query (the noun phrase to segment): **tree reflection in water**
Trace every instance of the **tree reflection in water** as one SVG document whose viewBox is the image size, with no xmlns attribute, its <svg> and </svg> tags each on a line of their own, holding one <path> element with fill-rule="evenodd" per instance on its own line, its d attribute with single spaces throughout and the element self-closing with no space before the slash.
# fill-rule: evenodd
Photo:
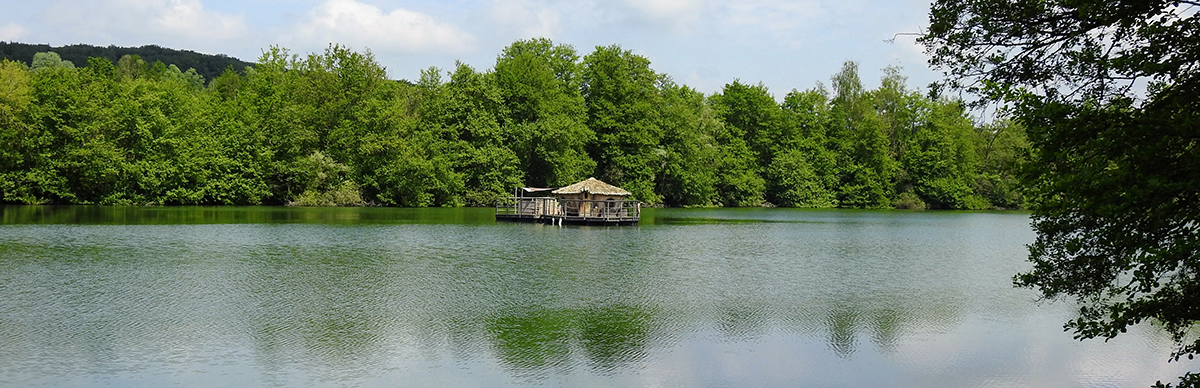
<svg viewBox="0 0 1200 388">
<path fill-rule="evenodd" d="M 666 214 L 732 217 L 755 215 L 804 222 L 727 222 L 678 225 L 648 223 L 636 228 L 561 228 L 538 225 L 475 223 L 491 211 L 420 209 L 293 210 L 289 209 L 79 208 L 80 212 L 50 207 L 9 210 L 2 216 L 92 225 L 0 225 L 0 386 L 53 385 L 65 381 L 104 381 L 134 370 L 132 385 L 156 386 L 176 384 L 175 376 L 193 374 L 202 385 L 336 386 L 441 385 L 495 386 L 531 382 L 567 385 L 640 385 L 691 378 L 685 385 L 714 385 L 718 382 L 789 386 L 838 381 L 973 379 L 983 376 L 1015 376 L 1024 385 L 1072 385 L 1084 373 L 1072 368 L 1084 361 L 1101 365 L 1090 375 L 1136 385 L 1149 366 L 1159 366 L 1157 332 L 1147 329 L 1112 358 L 1107 343 L 1084 349 L 1058 331 L 1056 313 L 1030 304 L 1030 295 L 1012 289 L 1007 275 L 1021 266 L 1021 241 L 1028 236 L 1027 219 L 1019 215 L 870 212 L 795 212 L 780 210 L 654 210 Z M 1051 316 L 1045 329 L 1030 323 Z M 861 377 L 845 370 L 871 369 Z M 1050 356 L 1029 358 L 1034 349 Z"/>
<path fill-rule="evenodd" d="M 611 373 L 646 356 L 650 322 L 653 316 L 642 308 L 625 304 L 599 307 L 587 307 L 576 309 L 555 309 L 537 308 L 511 315 L 504 315 L 487 320 L 486 328 L 496 354 L 503 365 L 519 376 L 530 378 L 543 378 L 554 372 L 567 372 L 572 364 L 572 357 L 581 353 L 595 372 Z"/>
</svg>

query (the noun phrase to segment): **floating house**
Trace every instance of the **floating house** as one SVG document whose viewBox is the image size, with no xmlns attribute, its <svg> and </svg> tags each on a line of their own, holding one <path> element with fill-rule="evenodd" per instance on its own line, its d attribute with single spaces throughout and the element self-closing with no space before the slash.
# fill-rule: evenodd
<svg viewBox="0 0 1200 388">
<path fill-rule="evenodd" d="M 636 225 L 640 219 L 640 202 L 628 198 L 632 195 L 628 191 L 593 178 L 588 179 L 562 188 L 520 188 L 514 192 L 514 197 L 504 199 L 497 204 L 495 216 L 497 220 L 548 223 L 557 224 L 616 225 Z"/>
</svg>

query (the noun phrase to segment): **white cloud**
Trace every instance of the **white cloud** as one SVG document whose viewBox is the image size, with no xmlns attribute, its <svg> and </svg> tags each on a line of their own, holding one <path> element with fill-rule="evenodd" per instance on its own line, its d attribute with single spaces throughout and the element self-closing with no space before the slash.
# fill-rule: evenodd
<svg viewBox="0 0 1200 388">
<path fill-rule="evenodd" d="M 690 31 L 699 19 L 705 6 L 705 0 L 622 0 L 625 5 L 636 12 L 643 19 L 658 24 L 664 24 L 676 31 Z"/>
<path fill-rule="evenodd" d="M 248 35 L 249 29 L 240 15 L 231 15 L 207 10 L 200 0 L 107 0 L 103 1 L 59 1 L 46 10 L 47 23 L 52 29 L 38 31 L 37 35 L 64 43 L 84 43 L 130 45 L 157 44 L 192 49 L 220 49 L 226 47 L 232 42 L 238 42 Z"/>
<path fill-rule="evenodd" d="M 774 35 L 774 38 L 787 38 L 790 33 L 823 22 L 821 18 L 830 14 L 830 7 L 841 8 L 839 4 L 828 5 L 816 0 L 750 0 L 728 1 L 706 0 L 622 0 L 618 2 L 595 1 L 599 8 L 613 10 L 618 16 L 611 21 L 636 20 L 638 26 L 663 28 L 677 34 L 690 35 L 753 35 L 761 38 L 763 32 Z M 577 15 L 585 17 L 590 15 Z"/>
<path fill-rule="evenodd" d="M 15 41 L 21 39 L 25 33 L 25 28 L 15 23 L 8 23 L 0 26 L 0 41 Z"/>
<path fill-rule="evenodd" d="M 202 3 L 197 0 L 153 0 L 149 1 L 141 0 L 127 1 L 125 3 L 140 5 L 141 10 L 151 16 L 150 20 L 152 24 L 159 27 L 163 30 L 188 38 L 198 38 L 222 40 L 227 40 L 244 36 L 248 29 L 245 24 L 242 17 L 222 14 L 205 10 Z"/>
<path fill-rule="evenodd" d="M 699 0 L 622 0 L 626 5 L 640 12 L 645 15 L 660 18 L 670 17 L 685 13 L 690 13 L 699 9 L 704 3 Z"/>
<path fill-rule="evenodd" d="M 68 35 L 76 37 L 87 37 L 93 40 L 111 40 L 115 37 L 125 37 L 135 41 L 157 41 L 163 38 L 183 38 L 190 43 L 199 42 L 232 41 L 245 36 L 248 29 L 242 17 L 205 10 L 204 5 L 198 0 L 111 0 L 107 1 L 61 1 L 49 8 L 48 13 L 55 25 L 68 30 Z"/>
<path fill-rule="evenodd" d="M 473 44 L 473 37 L 455 26 L 438 20 L 430 15 L 398 7 L 386 13 L 378 7 L 353 0 L 328 0 L 310 10 L 306 21 L 297 26 L 296 31 L 288 40 L 303 40 L 310 44 L 343 43 L 348 45 L 376 49 L 392 49 L 415 52 L 466 52 Z"/>
<path fill-rule="evenodd" d="M 741 0 L 743 1 L 731 2 L 723 7 L 730 24 L 741 26 L 756 26 L 774 32 L 780 32 L 795 29 L 813 21 L 824 14 L 823 6 L 819 3 L 810 1 L 764 0 Z"/>
<path fill-rule="evenodd" d="M 487 17 L 496 27 L 516 35 L 517 39 L 543 37 L 553 39 L 561 32 L 563 15 L 561 11 L 537 2 L 529 0 L 495 0 L 487 10 Z"/>
</svg>

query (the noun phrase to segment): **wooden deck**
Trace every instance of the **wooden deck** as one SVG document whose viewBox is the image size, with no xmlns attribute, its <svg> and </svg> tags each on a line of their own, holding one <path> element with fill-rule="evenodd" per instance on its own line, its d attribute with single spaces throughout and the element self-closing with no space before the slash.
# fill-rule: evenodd
<svg viewBox="0 0 1200 388">
<path fill-rule="evenodd" d="M 600 225 L 636 225 L 640 220 L 640 205 L 639 201 L 623 200 L 586 200 L 562 199 L 551 197 L 509 197 L 497 203 L 495 216 L 498 221 L 528 222 L 549 224 Z"/>
</svg>

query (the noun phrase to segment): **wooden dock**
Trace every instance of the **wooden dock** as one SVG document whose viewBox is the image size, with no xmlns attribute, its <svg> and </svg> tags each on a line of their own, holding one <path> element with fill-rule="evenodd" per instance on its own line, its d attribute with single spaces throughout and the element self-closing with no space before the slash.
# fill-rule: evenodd
<svg viewBox="0 0 1200 388">
<path fill-rule="evenodd" d="M 581 225 L 637 225 L 640 220 L 640 202 L 631 200 L 598 200 L 564 199 L 552 197 L 509 197 L 497 202 L 495 217 L 499 221 L 527 222 L 562 225 L 566 224 Z"/>
</svg>

